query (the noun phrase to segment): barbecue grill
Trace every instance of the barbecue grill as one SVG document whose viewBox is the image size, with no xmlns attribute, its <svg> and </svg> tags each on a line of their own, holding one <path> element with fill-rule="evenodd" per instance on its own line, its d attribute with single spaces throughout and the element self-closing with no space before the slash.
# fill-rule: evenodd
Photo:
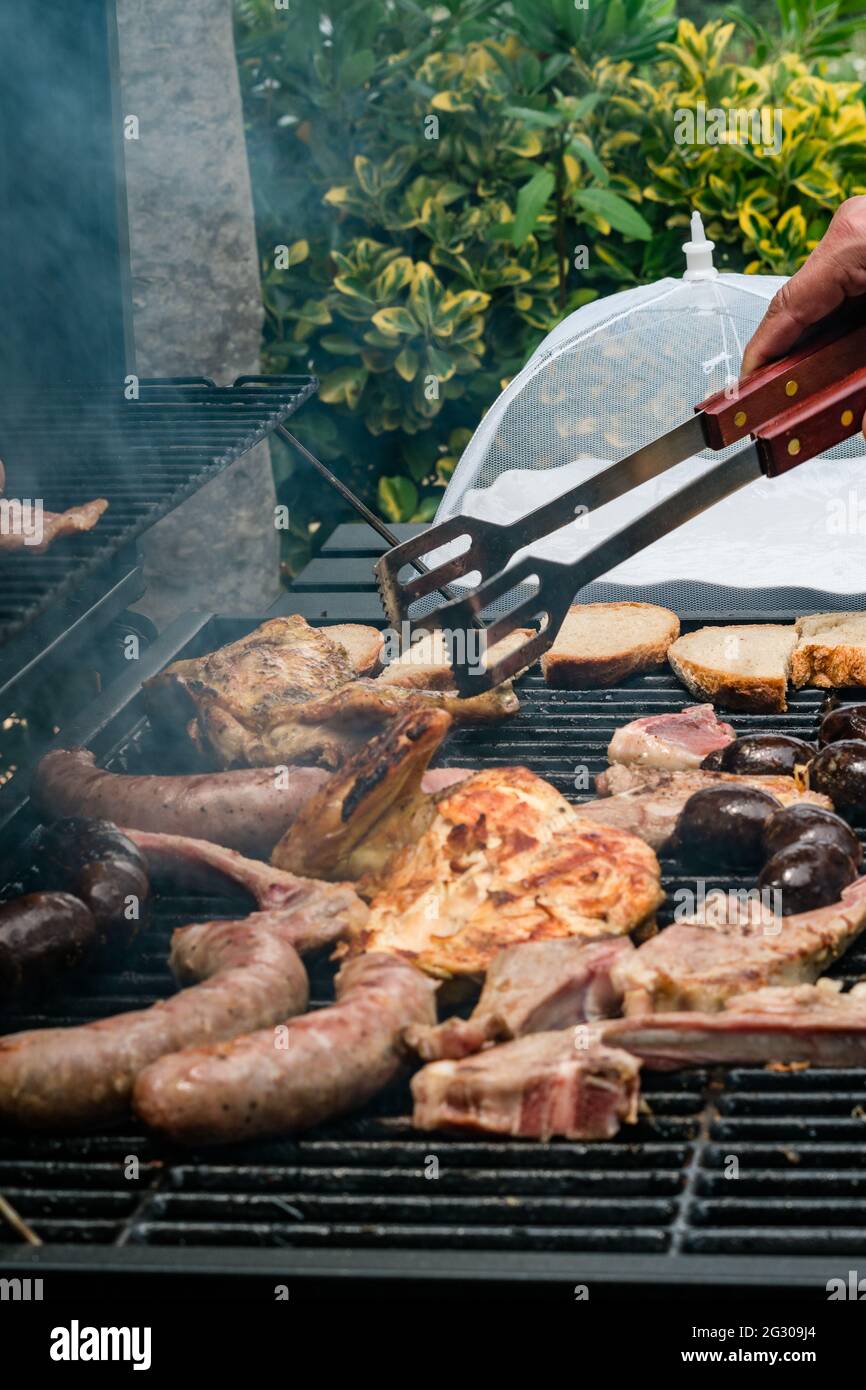
<svg viewBox="0 0 866 1390">
<path fill-rule="evenodd" d="M 661 1288 L 784 1288 L 814 1294 L 849 1264 L 866 1239 L 863 1078 L 858 1071 L 816 1069 L 788 1073 L 736 1066 L 644 1076 L 645 1107 L 638 1124 L 604 1143 L 530 1142 L 420 1134 L 411 1128 L 408 1085 L 398 1083 L 362 1112 L 292 1139 L 195 1152 L 171 1150 L 132 1125 L 85 1138 L 0 1136 L 0 1190 L 45 1242 L 43 1250 L 5 1246 L 1 1262 L 15 1272 L 229 1274 L 296 1279 L 520 1281 Z M 690 698 L 669 673 L 636 677 L 617 688 L 591 691 L 549 691 L 537 674 L 520 681 L 522 713 L 504 726 L 458 730 L 448 741 L 440 761 L 459 766 L 526 764 L 574 801 L 588 796 L 583 776 L 603 770 L 607 742 L 618 725 L 640 715 L 681 708 Z M 65 739 L 92 746 L 100 763 L 120 771 L 159 771 L 163 755 L 142 709 L 141 682 L 172 659 L 202 653 L 244 635 L 253 621 L 193 615 L 180 619 L 149 648 L 144 659 L 67 728 Z M 168 937 L 176 925 L 238 911 L 237 902 L 163 896 L 148 930 L 120 971 L 85 976 L 50 1004 L 4 1016 L 4 1030 L 76 1023 L 151 1003 L 173 988 L 166 965 Z M 813 738 L 823 696 L 808 689 L 794 695 L 787 715 L 735 715 L 737 732 L 779 729 Z M 333 589 L 287 596 L 285 611 L 317 608 L 332 623 L 356 618 L 363 594 L 343 594 L 341 560 L 332 558 Z M 330 1000 L 332 967 L 321 960 L 310 974 L 314 1008 Z M 831 973 L 850 981 L 866 972 L 866 947 L 854 947 Z M 669 915 L 677 888 L 697 886 L 671 861 L 662 861 Z M 134 1183 L 122 1176 L 126 1155 L 138 1155 L 141 1175 Z M 747 886 L 745 879 L 706 878 L 706 889 Z M 19 842 L 33 827 L 26 809 L 15 820 Z M 424 1176 L 431 1154 L 439 1159 L 439 1178 Z M 736 1182 L 726 1176 L 733 1156 L 740 1166 Z"/>
</svg>

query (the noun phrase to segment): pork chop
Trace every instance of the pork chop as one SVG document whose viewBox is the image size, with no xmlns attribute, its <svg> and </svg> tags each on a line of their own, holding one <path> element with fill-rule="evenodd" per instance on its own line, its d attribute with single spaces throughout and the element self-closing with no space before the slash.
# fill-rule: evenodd
<svg viewBox="0 0 866 1390">
<path fill-rule="evenodd" d="M 841 982 L 821 978 L 816 984 L 768 987 L 729 998 L 722 1011 L 714 1013 L 666 1013 L 617 1020 L 603 1026 L 604 1043 L 638 1055 L 646 1067 L 657 1069 L 720 1063 L 749 1065 L 773 1062 L 787 1064 L 803 1062 L 822 1067 L 861 1067 L 866 1065 L 866 984 L 857 984 L 849 993 L 841 993 Z"/>
<path fill-rule="evenodd" d="M 617 729 L 608 748 L 608 758 L 611 763 L 670 771 L 697 770 L 708 754 L 722 748 L 735 739 L 735 732 L 731 725 L 718 720 L 711 703 L 686 707 L 682 711 L 640 718 Z"/>
<path fill-rule="evenodd" d="M 704 921 L 675 922 L 630 955 L 615 962 L 611 974 L 614 987 L 622 993 L 626 1016 L 687 1010 L 710 1012 L 722 1009 L 730 997 L 767 986 L 811 983 L 850 946 L 866 925 L 866 877 L 861 877 L 844 890 L 841 900 L 826 907 L 782 918 L 755 908 L 749 914 L 734 909 L 726 920 L 710 911 Z"/>
<path fill-rule="evenodd" d="M 622 1000 L 612 986 L 610 971 L 615 960 L 634 950 L 628 937 L 611 937 L 588 943 L 575 939 L 524 942 L 500 952 L 491 963 L 479 1001 L 469 1020 L 454 1016 L 435 1027 L 416 1026 L 407 1031 L 406 1041 L 426 1062 L 446 1058 L 457 1059 L 482 1050 L 485 1046 L 538 1032 L 560 1029 L 582 1022 L 611 1017 L 620 1007 Z"/>
<path fill-rule="evenodd" d="M 419 1129 L 465 1129 L 483 1133 L 548 1140 L 555 1135 L 574 1140 L 611 1139 L 617 1132 L 621 1122 L 633 1123 L 637 1116 L 640 1061 L 626 1052 L 590 1041 L 584 1048 L 571 1028 L 557 1031 L 537 1033 L 458 1061 L 448 1060 L 431 1063 L 416 1074 L 411 1084 L 414 1101 L 413 1125 Z"/>
</svg>

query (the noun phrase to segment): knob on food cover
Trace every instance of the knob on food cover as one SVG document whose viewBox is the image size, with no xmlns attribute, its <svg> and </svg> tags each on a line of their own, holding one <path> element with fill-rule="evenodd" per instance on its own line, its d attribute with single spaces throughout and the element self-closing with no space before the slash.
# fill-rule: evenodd
<svg viewBox="0 0 866 1390">
<path fill-rule="evenodd" d="M 683 277 L 686 280 L 698 280 L 715 278 L 719 275 L 713 263 L 713 252 L 715 243 L 709 240 L 706 236 L 700 212 L 694 209 L 691 216 L 691 239 L 683 244 L 687 267 Z"/>
</svg>

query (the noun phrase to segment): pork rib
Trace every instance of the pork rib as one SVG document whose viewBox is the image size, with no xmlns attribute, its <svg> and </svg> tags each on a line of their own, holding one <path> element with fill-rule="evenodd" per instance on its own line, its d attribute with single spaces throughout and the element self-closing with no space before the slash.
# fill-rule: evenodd
<svg viewBox="0 0 866 1390">
<path fill-rule="evenodd" d="M 415 1104 L 413 1122 L 417 1129 L 465 1129 L 485 1133 L 550 1140 L 554 1135 L 580 1141 L 614 1137 L 622 1121 L 633 1123 L 637 1116 L 639 1061 L 628 1053 L 576 1035 L 572 1029 L 549 1032 L 536 1033 L 465 1059 L 433 1062 L 416 1074 L 411 1084 Z"/>
<path fill-rule="evenodd" d="M 613 986 L 621 991 L 626 1015 L 690 1010 L 709 1012 L 721 1009 L 730 997 L 765 986 L 811 983 L 854 942 L 866 923 L 866 876 L 846 887 L 839 903 L 783 918 L 759 912 L 743 913 L 736 902 L 728 920 L 708 910 L 703 922 L 676 922 L 612 966 Z M 710 895 L 708 905 L 732 900 Z"/>
<path fill-rule="evenodd" d="M 581 1022 L 610 1017 L 619 1010 L 621 999 L 612 985 L 610 972 L 615 960 L 634 951 L 629 937 L 612 937 L 596 941 L 566 940 L 532 941 L 513 946 L 497 954 L 489 968 L 478 1004 L 468 1021 L 455 1016 L 433 1028 L 413 1027 L 407 1031 L 406 1041 L 424 1060 L 457 1059 L 481 1051 L 487 1044 L 510 1040 L 532 1033 L 561 1029 Z"/>
<path fill-rule="evenodd" d="M 858 984 L 848 993 L 840 993 L 840 983 L 823 978 L 815 985 L 769 987 L 730 998 L 720 1013 L 666 1013 L 622 1019 L 603 1025 L 604 1043 L 623 1048 L 639 1057 L 648 1068 L 667 1069 L 693 1065 L 726 1064 L 806 1063 L 822 1067 L 861 1067 L 866 1065 L 866 985 Z"/>
</svg>

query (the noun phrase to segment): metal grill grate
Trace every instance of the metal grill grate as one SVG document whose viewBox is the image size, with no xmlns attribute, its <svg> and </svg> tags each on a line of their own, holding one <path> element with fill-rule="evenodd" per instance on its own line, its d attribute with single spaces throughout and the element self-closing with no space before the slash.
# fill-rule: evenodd
<svg viewBox="0 0 866 1390">
<path fill-rule="evenodd" d="M 59 511 L 99 496 L 107 497 L 110 507 L 93 531 L 65 538 L 42 557 L 24 551 L 0 554 L 0 644 L 6 641 L 84 583 L 155 522 L 264 437 L 308 398 L 317 385 L 312 377 L 240 377 L 233 387 L 217 387 L 203 378 L 140 381 L 138 399 L 127 401 L 119 387 L 21 391 L 0 396 L 0 455 L 6 464 L 8 496 L 43 500 L 46 510 Z"/>
<path fill-rule="evenodd" d="M 409 1088 L 401 1083 L 362 1113 L 293 1139 L 233 1149 L 178 1153 L 164 1149 L 129 1123 L 118 1133 L 74 1138 L 0 1136 L 0 1188 L 45 1241 L 58 1243 L 73 1263 L 82 1244 L 114 1248 L 118 1259 L 158 1248 L 168 1265 L 209 1248 L 224 1269 L 235 1251 L 253 1251 L 252 1268 L 268 1268 L 268 1249 L 278 1252 L 282 1268 L 325 1269 L 335 1252 L 354 1252 L 370 1271 L 404 1257 L 407 1274 L 443 1258 L 455 1274 L 473 1258 L 504 1261 L 522 1254 L 530 1269 L 535 1258 L 599 1260 L 620 1279 L 663 1279 L 668 1271 L 715 1270 L 736 1258 L 777 1257 L 770 1283 L 792 1282 L 809 1257 L 838 1257 L 861 1251 L 866 1237 L 866 1174 L 862 1162 L 866 1099 L 863 1072 L 813 1070 L 796 1073 L 720 1068 L 644 1076 L 645 1114 L 612 1142 L 544 1144 L 418 1134 L 409 1127 Z M 548 691 L 538 677 L 522 681 L 523 712 L 513 721 L 496 729 L 462 730 L 449 741 L 441 761 L 462 765 L 527 764 L 576 800 L 575 770 L 601 771 L 614 727 L 643 713 L 680 708 L 691 700 L 670 675 L 640 677 L 619 689 L 590 692 Z M 191 898 L 166 901 L 126 970 L 88 978 L 42 1013 L 3 1019 L 4 1029 L 81 1021 L 156 1000 L 171 987 L 165 963 L 167 938 L 174 925 L 218 915 L 228 904 Z M 119 768 L 156 771 L 160 754 L 134 701 L 100 734 L 100 752 Z M 822 695 L 808 690 L 795 695 L 787 716 L 733 716 L 738 732 L 775 728 L 813 737 Z M 186 651 L 191 655 L 240 635 L 241 627 L 222 620 L 203 629 Z M 857 945 L 833 972 L 851 980 L 866 972 L 866 948 Z M 313 999 L 320 1006 L 330 998 L 331 966 L 321 961 L 312 970 Z M 663 877 L 668 892 L 696 884 L 666 860 Z M 128 1155 L 139 1156 L 142 1176 L 133 1182 L 122 1175 Z M 430 1155 L 439 1158 L 439 1179 L 424 1176 Z M 707 888 L 741 885 L 721 878 L 707 880 Z M 739 1162 L 738 1181 L 725 1176 L 733 1157 Z"/>
</svg>

